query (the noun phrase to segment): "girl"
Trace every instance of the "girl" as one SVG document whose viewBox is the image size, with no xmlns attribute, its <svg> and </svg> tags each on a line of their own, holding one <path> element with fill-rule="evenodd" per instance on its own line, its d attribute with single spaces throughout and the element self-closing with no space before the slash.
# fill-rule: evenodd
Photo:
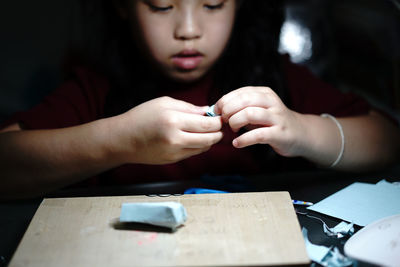
<svg viewBox="0 0 400 267">
<path fill-rule="evenodd" d="M 387 119 L 372 109 L 362 100 L 352 95 L 344 95 L 314 77 L 304 69 L 293 65 L 277 54 L 277 39 L 282 19 L 282 11 L 275 0 L 122 0 L 100 2 L 106 11 L 117 10 L 105 16 L 107 28 L 104 48 L 99 50 L 91 49 L 84 67 L 75 68 L 73 77 L 32 110 L 17 114 L 4 125 L 0 135 L 1 197 L 20 197 L 40 194 L 68 185 L 86 180 L 90 183 L 125 183 L 158 181 L 164 179 L 193 179 L 205 174 L 250 174 L 298 167 L 298 161 L 304 166 L 304 159 L 317 165 L 343 170 L 360 170 L 373 169 L 393 162 L 399 150 L 398 129 Z M 214 117 L 205 116 L 208 104 L 216 103 L 213 112 L 219 115 Z"/>
</svg>

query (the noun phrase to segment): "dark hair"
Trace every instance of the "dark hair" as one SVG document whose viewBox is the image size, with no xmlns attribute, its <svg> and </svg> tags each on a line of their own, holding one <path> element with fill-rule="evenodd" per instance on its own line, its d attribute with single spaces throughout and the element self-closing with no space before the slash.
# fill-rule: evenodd
<svg viewBox="0 0 400 267">
<path fill-rule="evenodd" d="M 136 49 L 131 49 L 135 46 L 128 23 L 119 18 L 115 11 L 112 0 L 82 0 L 84 16 L 88 20 L 85 35 L 88 37 L 83 48 L 84 53 L 78 53 L 82 63 L 82 55 L 85 55 L 83 63 L 95 70 L 108 76 L 112 87 L 108 96 L 106 106 L 106 115 L 109 116 L 124 112 L 136 105 L 154 97 L 154 93 L 157 86 L 157 81 L 149 75 L 149 67 Z M 281 98 L 285 98 L 284 93 L 285 92 L 281 69 L 280 57 L 277 51 L 280 30 L 283 19 L 283 8 L 280 0 L 242 0 L 238 12 L 230 42 L 221 58 L 215 66 L 215 85 L 219 91 L 214 95 L 219 98 L 223 94 L 239 87 L 250 85 L 262 85 L 271 87 Z M 102 33 L 99 38 L 98 32 Z M 218 99 L 209 99 L 213 101 Z"/>
<path fill-rule="evenodd" d="M 278 53 L 279 35 L 284 16 L 283 15 L 282 1 L 276 0 L 243 0 L 237 16 L 235 26 L 230 43 L 223 57 L 219 62 L 217 66 L 217 86 L 225 92 L 240 87 L 250 85 L 254 86 L 261 85 L 272 87 L 282 97 L 284 93 L 283 84 L 281 74 L 280 57 Z"/>
</svg>

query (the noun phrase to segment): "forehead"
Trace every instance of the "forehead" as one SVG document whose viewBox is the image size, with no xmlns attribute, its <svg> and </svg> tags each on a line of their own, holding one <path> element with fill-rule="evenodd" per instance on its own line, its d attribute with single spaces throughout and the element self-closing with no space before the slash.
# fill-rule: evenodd
<svg viewBox="0 0 400 267">
<path fill-rule="evenodd" d="M 143 24 L 154 23 L 162 21 L 166 22 L 165 26 L 170 25 L 175 20 L 182 18 L 189 17 L 193 18 L 194 15 L 198 15 L 197 18 L 202 18 L 201 22 L 205 25 L 214 24 L 215 28 L 218 29 L 224 26 L 232 26 L 238 12 L 241 0 L 121 0 L 128 4 L 125 8 L 120 8 L 120 16 L 123 18 L 128 20 L 132 25 L 141 27 Z M 251 2 L 255 0 L 247 0 Z"/>
<path fill-rule="evenodd" d="M 171 8 L 178 11 L 186 11 L 205 10 L 207 14 L 220 14 L 217 16 L 225 16 L 229 15 L 236 14 L 240 6 L 241 0 L 119 0 L 125 2 L 128 9 L 123 8 L 121 13 L 125 13 L 126 10 L 135 11 L 134 16 L 138 17 L 145 18 L 149 16 L 154 17 L 153 15 L 162 15 L 169 14 L 171 18 L 175 12 L 171 13 L 169 12 Z M 169 17 L 167 16 L 157 16 L 160 17 Z M 166 10 L 167 12 L 161 12 Z M 222 10 L 222 12 L 218 11 Z M 255 0 L 248 0 L 253 1 Z"/>
<path fill-rule="evenodd" d="M 241 0 L 123 0 L 121 1 L 133 3 L 134 4 L 142 2 L 143 3 L 147 3 L 166 4 L 173 4 L 180 5 L 185 4 L 194 5 L 208 3 L 213 4 L 217 4 L 225 2 L 241 2 Z M 251 1 L 253 0 L 249 0 Z"/>
</svg>

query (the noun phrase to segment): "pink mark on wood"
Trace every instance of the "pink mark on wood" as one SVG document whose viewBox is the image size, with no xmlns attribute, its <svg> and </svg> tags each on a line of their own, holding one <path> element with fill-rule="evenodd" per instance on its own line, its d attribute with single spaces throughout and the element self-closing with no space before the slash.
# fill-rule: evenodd
<svg viewBox="0 0 400 267">
<path fill-rule="evenodd" d="M 146 234 L 136 243 L 139 245 L 143 245 L 152 243 L 156 241 L 158 236 L 158 234 L 156 233 L 149 233 L 151 234 Z"/>
</svg>

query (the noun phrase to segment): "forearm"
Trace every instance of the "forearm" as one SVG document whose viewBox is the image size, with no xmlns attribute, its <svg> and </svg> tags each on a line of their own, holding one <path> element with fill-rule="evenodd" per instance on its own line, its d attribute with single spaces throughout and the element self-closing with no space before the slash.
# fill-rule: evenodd
<svg viewBox="0 0 400 267">
<path fill-rule="evenodd" d="M 13 131 L 0 134 L 0 161 L 1 179 L 0 194 L 3 198 L 12 197 L 23 197 L 41 194 L 57 188 L 77 182 L 120 164 L 119 160 L 114 149 L 113 139 L 110 135 L 110 127 L 113 127 L 110 120 L 101 120 L 75 127 L 52 130 Z"/>
<path fill-rule="evenodd" d="M 399 129 L 385 118 L 376 112 L 371 112 L 370 114 L 362 116 L 342 118 L 336 118 L 342 127 L 344 136 L 344 150 L 342 158 L 334 168 L 339 170 L 360 171 L 366 171 L 376 169 L 387 165 L 393 163 L 399 153 Z M 308 120 L 307 140 L 309 149 L 305 149 L 303 156 L 312 161 L 323 166 L 329 167 L 337 158 L 340 152 L 341 143 L 340 130 L 331 118 L 324 118 L 319 116 L 305 115 L 305 119 Z"/>
</svg>

